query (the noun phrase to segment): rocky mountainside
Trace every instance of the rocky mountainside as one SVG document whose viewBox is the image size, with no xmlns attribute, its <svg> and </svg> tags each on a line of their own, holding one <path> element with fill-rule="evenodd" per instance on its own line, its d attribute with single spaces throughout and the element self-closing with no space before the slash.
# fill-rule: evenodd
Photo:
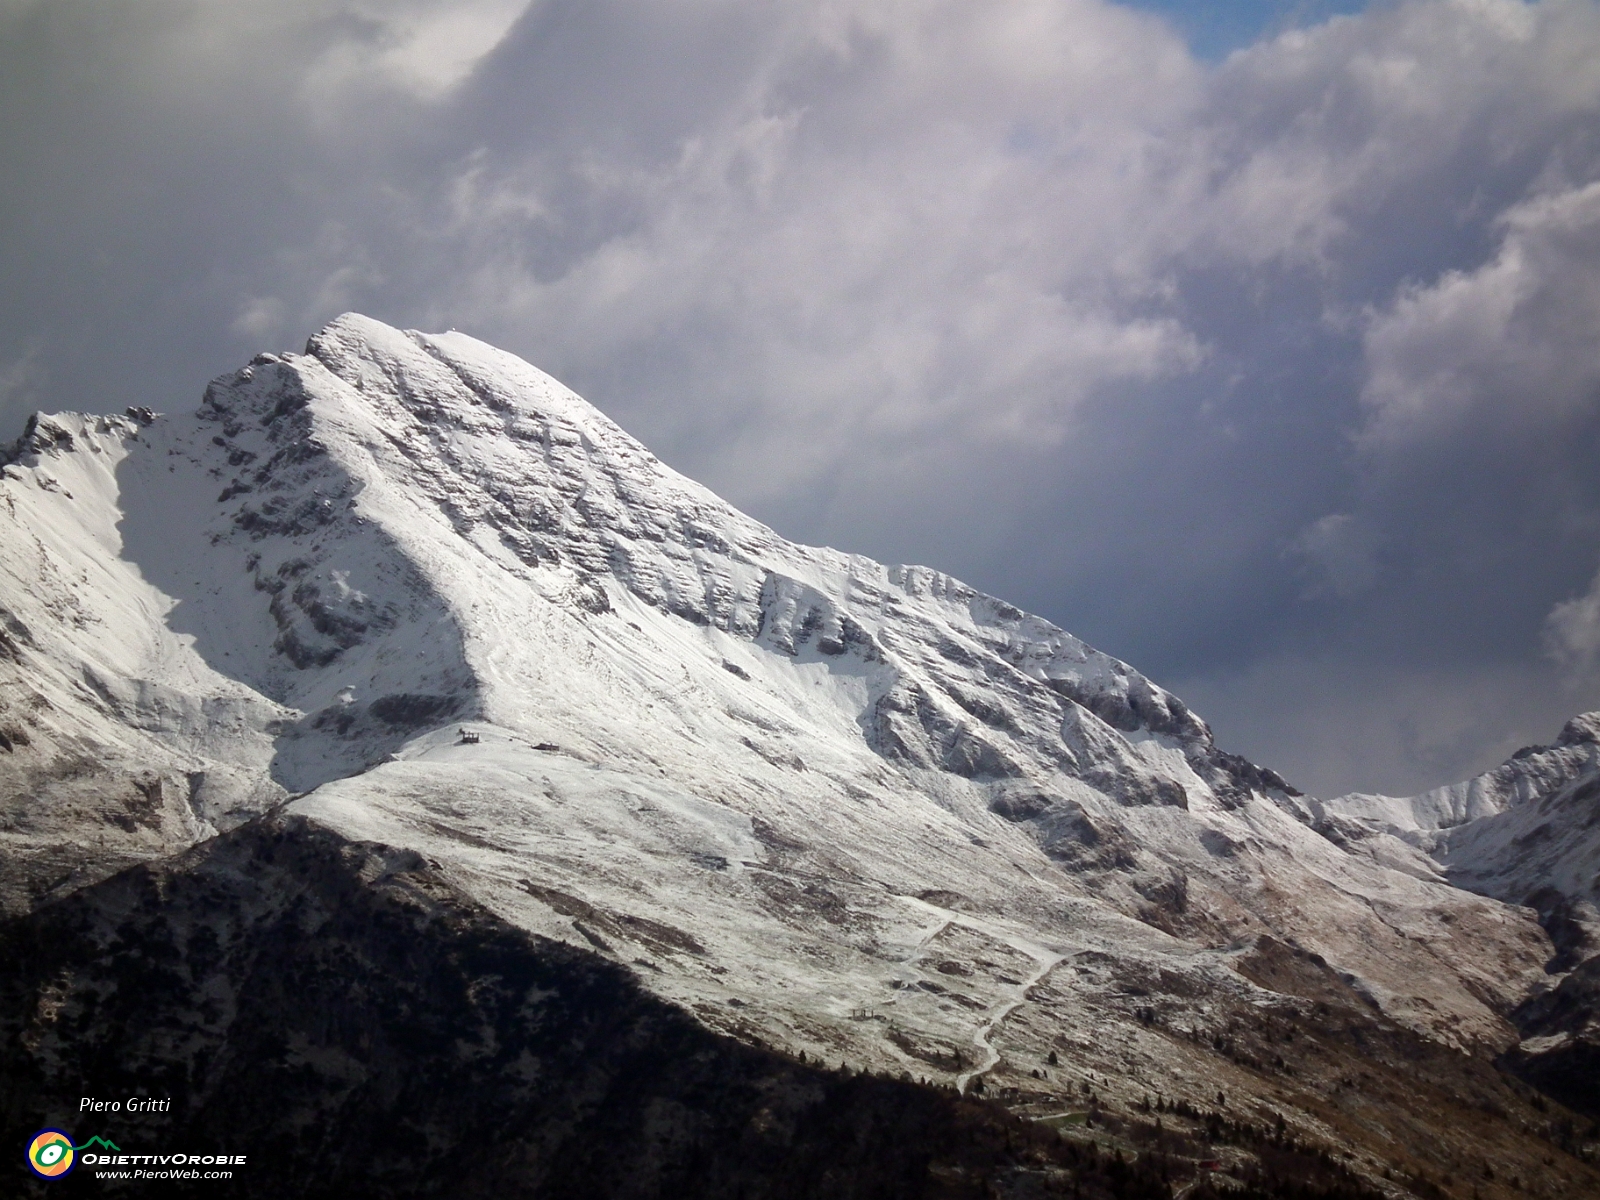
<svg viewBox="0 0 1600 1200">
<path fill-rule="evenodd" d="M 1489 1144 L 1526 1179 L 1588 1170 L 1570 1156 L 1550 1159 L 1539 1121 L 1504 1116 L 1529 1102 L 1481 1063 L 1518 1045 L 1517 1007 L 1548 990 L 1552 943 L 1522 899 L 1464 891 L 1421 843 L 1300 795 L 1276 775 L 1217 748 L 1200 717 L 1142 674 L 1054 626 L 937 572 L 792 544 L 662 464 L 596 409 L 527 364 L 463 335 L 403 333 L 352 314 L 316 335 L 302 355 L 266 355 L 212 384 L 195 413 L 36 417 L 9 455 L 0 482 L 0 839 L 0 899 L 24 924 L 113 872 L 216 837 L 244 839 L 269 809 L 334 838 L 409 852 L 456 895 L 512 928 L 610 960 L 711 1032 L 792 1055 L 1004 1097 L 1017 1112 L 1136 1111 L 1152 1097 L 1198 1115 L 1229 1096 L 1227 1120 L 1343 1146 L 1357 1174 L 1436 1178 Z M 1504 1119 L 1446 1130 L 1400 1101 L 1422 1061 L 1438 1084 L 1437 1113 L 1480 1099 Z"/>
</svg>

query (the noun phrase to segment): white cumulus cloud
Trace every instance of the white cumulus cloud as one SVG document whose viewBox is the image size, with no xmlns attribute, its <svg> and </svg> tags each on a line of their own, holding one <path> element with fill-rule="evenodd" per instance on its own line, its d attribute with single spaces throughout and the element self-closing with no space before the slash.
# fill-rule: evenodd
<svg viewBox="0 0 1600 1200">
<path fill-rule="evenodd" d="M 1600 574 L 1597 574 L 1586 593 L 1555 605 L 1547 618 L 1545 631 L 1550 654 L 1571 673 L 1585 673 L 1593 669 L 1600 660 Z"/>
<path fill-rule="evenodd" d="M 1371 414 L 1365 436 L 1379 447 L 1434 436 L 1461 423 L 1476 421 L 1520 427 L 1556 425 L 1600 411 L 1600 181 L 1536 195 L 1506 211 L 1496 223 L 1503 233 L 1494 258 L 1476 269 L 1449 271 L 1430 285 L 1405 287 L 1392 305 L 1376 316 L 1366 331 L 1365 346 L 1370 372 L 1363 398 Z"/>
</svg>

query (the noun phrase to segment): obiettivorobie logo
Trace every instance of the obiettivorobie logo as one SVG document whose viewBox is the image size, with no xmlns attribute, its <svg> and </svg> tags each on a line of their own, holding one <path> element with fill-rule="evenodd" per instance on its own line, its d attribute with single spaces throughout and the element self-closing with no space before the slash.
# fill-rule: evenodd
<svg viewBox="0 0 1600 1200">
<path fill-rule="evenodd" d="M 27 1152 L 28 1163 L 34 1174 L 47 1179 L 58 1179 L 68 1174 L 80 1163 L 93 1167 L 127 1166 L 148 1167 L 238 1166 L 246 1163 L 246 1155 L 186 1154 L 126 1154 L 114 1143 L 97 1135 L 76 1146 L 70 1135 L 59 1129 L 44 1129 L 30 1140 Z M 133 1174 L 136 1178 L 197 1177 L 180 1172 L 141 1169 Z"/>
<path fill-rule="evenodd" d="M 74 1145 L 70 1136 L 60 1129 L 45 1129 L 36 1134 L 29 1144 L 27 1155 L 29 1165 L 36 1175 L 49 1179 L 60 1178 L 70 1173 L 76 1164 L 78 1153 L 98 1146 L 114 1152 L 121 1152 L 115 1144 L 97 1136 L 80 1145 Z"/>
</svg>

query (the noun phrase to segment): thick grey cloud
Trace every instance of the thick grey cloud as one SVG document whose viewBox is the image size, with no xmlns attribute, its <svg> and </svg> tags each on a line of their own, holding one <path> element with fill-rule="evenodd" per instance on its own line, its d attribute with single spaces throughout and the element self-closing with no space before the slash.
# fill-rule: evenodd
<svg viewBox="0 0 1600 1200">
<path fill-rule="evenodd" d="M 1600 473 L 1592 468 L 1600 434 L 1600 8 L 1590 0 L 1414 0 L 1283 32 L 1216 63 L 1198 60 L 1160 17 L 1096 0 L 1023 0 L 1001 7 L 905 0 L 768 1 L 516 0 L 211 0 L 0 0 L 0 278 L 0 412 L 13 428 L 27 407 L 186 406 L 208 378 L 263 346 L 289 346 L 345 307 L 413 327 L 460 327 L 525 355 L 590 396 L 670 460 L 792 536 L 943 567 L 1055 619 L 1188 694 L 1227 742 L 1320 791 L 1419 788 L 1474 770 L 1600 699 Z"/>
</svg>

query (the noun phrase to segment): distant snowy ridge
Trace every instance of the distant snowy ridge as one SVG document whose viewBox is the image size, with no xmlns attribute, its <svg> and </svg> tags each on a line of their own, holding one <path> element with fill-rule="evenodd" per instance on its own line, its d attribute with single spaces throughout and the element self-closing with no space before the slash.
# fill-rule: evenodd
<svg viewBox="0 0 1600 1200">
<path fill-rule="evenodd" d="M 1569 720 L 1552 745 L 1524 747 L 1498 767 L 1472 779 L 1405 799 L 1357 794 L 1314 805 L 1323 829 L 1348 844 L 1399 839 L 1430 857 L 1454 884 L 1479 893 L 1538 909 L 1566 958 L 1574 960 L 1600 954 L 1600 711 Z"/>
<path fill-rule="evenodd" d="M 1062 630 L 939 573 L 791 543 L 664 465 L 596 409 L 530 365 L 463 335 L 407 333 L 349 314 L 311 339 L 304 355 L 266 355 L 213 382 L 194 414 L 39 418 L 14 450 L 0 486 L 0 599 L 8 641 L 0 645 L 0 727 L 17 733 L 0 756 L 8 905 L 23 908 L 133 859 L 177 849 L 277 802 L 344 835 L 415 849 L 467 892 L 519 926 L 612 955 L 714 1028 L 835 1058 L 964 1083 L 981 1071 L 1024 1088 L 1044 1085 L 1023 1067 L 1069 1036 L 1090 1063 L 1177 1095 L 1183 1089 L 1160 1018 L 1198 1038 L 1220 1010 L 1304 1002 L 1265 990 L 1236 969 L 1257 944 L 1298 946 L 1374 1008 L 1449 1045 L 1505 1047 L 1518 1037 L 1504 1015 L 1541 980 L 1551 945 L 1527 913 L 1446 885 L 1439 864 L 1397 837 L 1395 856 L 1352 853 L 1313 828 L 1321 809 L 1270 772 L 1217 749 L 1203 721 L 1162 687 Z M 140 770 L 169 780 L 143 810 Z"/>
<path fill-rule="evenodd" d="M 1327 802 L 1327 811 L 1340 813 L 1395 832 L 1426 832 L 1450 829 L 1502 813 L 1511 807 L 1542 797 L 1597 769 L 1596 745 L 1600 742 L 1600 712 L 1576 716 L 1563 728 L 1553 745 L 1524 747 L 1499 766 L 1477 777 L 1405 798 L 1355 793 Z"/>
</svg>

